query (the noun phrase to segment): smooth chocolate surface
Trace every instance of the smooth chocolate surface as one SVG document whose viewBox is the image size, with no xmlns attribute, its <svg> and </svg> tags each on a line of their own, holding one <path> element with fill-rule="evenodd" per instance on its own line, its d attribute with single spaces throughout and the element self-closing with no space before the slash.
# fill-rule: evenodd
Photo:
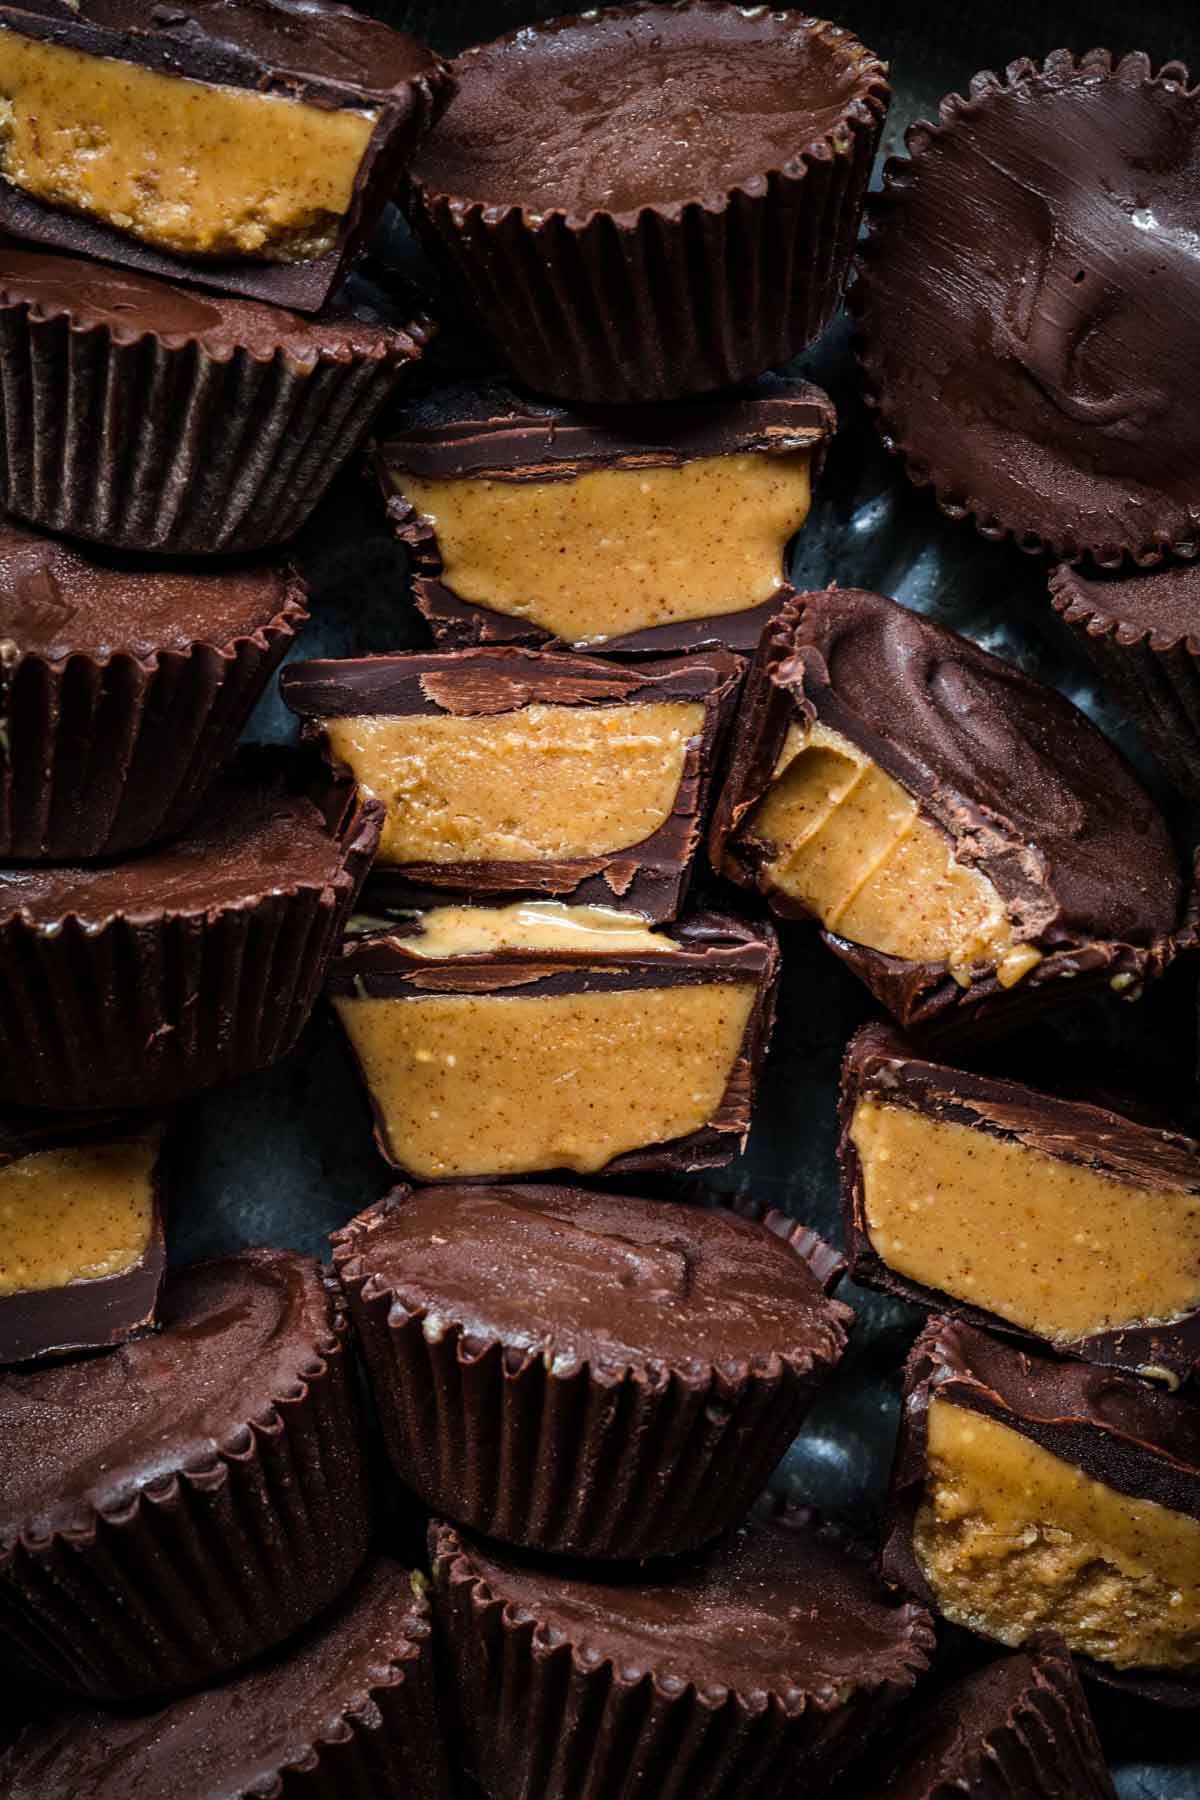
<svg viewBox="0 0 1200 1800">
<path fill-rule="evenodd" d="M 1069 1100 L 1008 1080 L 975 1074 L 924 1058 L 887 1025 L 865 1026 L 849 1044 L 842 1074 L 840 1159 L 844 1231 L 854 1279 L 927 1308 L 1018 1339 L 1040 1334 L 989 1306 L 989 1283 L 995 1300 L 995 1276 L 975 1265 L 970 1284 L 948 1292 L 894 1267 L 869 1224 L 870 1193 L 855 1135 L 855 1114 L 863 1101 L 969 1131 L 989 1144 L 999 1142 L 1031 1155 L 1031 1184 L 1043 1179 L 1038 1169 L 1081 1171 L 1109 1180 L 1131 1208 L 1127 1231 L 1101 1241 L 1087 1239 L 1086 1189 L 1080 1189 L 1074 1242 L 1065 1247 L 1038 1228 L 1039 1196 L 1032 1189 L 1028 1208 L 1009 1174 L 1008 1189 L 1014 1208 L 1009 1227 L 1030 1237 L 1029 1243 L 994 1236 L 990 1254 L 1022 1265 L 1014 1302 L 1025 1303 L 1030 1268 L 1044 1281 L 1047 1318 L 1074 1284 L 1103 1283 L 1106 1261 L 1113 1259 L 1113 1288 L 1137 1291 L 1149 1321 L 1077 1335 L 1066 1329 L 1053 1334 L 1054 1349 L 1163 1382 L 1171 1389 L 1194 1375 L 1200 1362 L 1200 1310 L 1195 1305 L 1170 1318 L 1155 1317 L 1156 1280 L 1168 1278 L 1166 1249 L 1150 1251 L 1137 1224 L 1136 1201 L 1163 1212 L 1165 1228 L 1182 1240 L 1181 1263 L 1187 1262 L 1186 1231 L 1200 1204 L 1200 1146 L 1185 1135 L 1126 1118 L 1108 1106 Z M 966 1162 L 962 1178 L 968 1184 L 986 1179 L 977 1164 Z M 927 1192 L 917 1177 L 911 1199 L 919 1208 Z M 935 1207 L 940 1204 L 934 1169 L 926 1175 Z M 951 1246 L 945 1252 L 947 1269 L 958 1266 Z"/>
<path fill-rule="evenodd" d="M 32 530 L 11 519 L 0 519 L 0 643 L 14 646 L 17 653 L 56 661 L 78 654 L 103 660 L 117 654 L 146 659 L 161 651 L 185 652 L 198 642 L 223 647 L 266 627 L 304 592 L 286 565 L 261 562 L 214 572 L 210 564 L 187 568 L 113 557 Z"/>
<path fill-rule="evenodd" d="M 853 108 L 862 106 L 882 77 L 882 67 L 847 34 L 800 15 L 744 10 L 697 0 L 685 7 L 622 6 L 525 28 L 460 56 L 452 65 L 459 89 L 446 114 L 414 160 L 414 177 L 433 192 L 540 216 L 554 210 L 580 220 L 601 209 L 622 217 L 690 201 L 719 201 L 733 188 L 800 164 L 805 153 L 836 136 Z"/>
<path fill-rule="evenodd" d="M 843 1343 L 850 1311 L 829 1298 L 804 1256 L 804 1241 L 795 1244 L 724 1209 L 598 1193 L 564 1185 L 444 1187 L 398 1191 L 348 1229 L 336 1248 L 339 1269 L 351 1263 L 367 1276 L 369 1293 L 387 1290 L 393 1307 L 453 1321 L 471 1343 L 497 1342 L 524 1357 L 541 1353 L 596 1369 L 762 1364 L 787 1355 L 834 1357 Z"/>
<path fill-rule="evenodd" d="M 202 1468 L 243 1438 L 247 1421 L 268 1413 L 273 1402 L 293 1396 L 333 1340 L 332 1305 L 317 1263 L 288 1251 L 252 1250 L 173 1272 L 165 1283 L 160 1310 L 160 1332 L 98 1357 L 31 1371 L 0 1374 L 0 1411 L 6 1454 L 0 1461 L 0 1548 L 88 1526 L 97 1513 L 117 1511 L 146 1487 L 187 1469 Z"/>
<path fill-rule="evenodd" d="M 945 510 L 971 515 L 989 537 L 1012 533 L 1024 547 L 1116 564 L 1126 555 L 1153 562 L 1170 545 L 1195 549 L 1200 522 L 1197 405 L 1192 382 L 1200 309 L 1192 235 L 1200 164 L 1200 100 L 1181 63 L 1154 70 L 1147 57 L 1096 50 L 1078 58 L 1057 50 L 1040 67 L 1024 58 L 1002 74 L 975 75 L 967 98 L 951 94 L 941 104 L 938 123 L 913 125 L 906 136 L 910 157 L 890 162 L 854 294 L 863 367 L 887 445 L 905 455 L 911 477 L 934 487 Z"/>
<path fill-rule="evenodd" d="M 310 1792 L 304 1771 L 319 1771 L 333 1793 L 346 1738 L 383 1740 L 395 1759 L 376 1761 L 372 1773 L 408 1779 L 400 1791 L 416 1800 L 444 1800 L 449 1791 L 428 1676 L 430 1629 L 427 1605 L 415 1590 L 413 1576 L 389 1559 L 377 1560 L 342 1603 L 290 1647 L 228 1681 L 151 1712 L 79 1711 L 30 1728 L 0 1761 L 0 1783 L 10 1800 L 178 1800 L 267 1793 L 282 1779 L 298 1794 Z"/>
<path fill-rule="evenodd" d="M 978 1016 L 1068 973 L 1107 975 L 1120 992 L 1172 954 L 1171 935 L 1182 925 L 1185 887 L 1168 827 L 1122 756 L 1067 699 L 963 638 L 879 595 L 833 587 L 792 602 L 763 639 L 734 728 L 735 755 L 716 810 L 711 841 L 713 864 L 744 885 L 761 887 L 778 911 L 806 917 L 807 906 L 780 893 L 764 870 L 771 848 L 755 838 L 754 810 L 767 793 L 790 727 L 827 726 L 860 750 L 916 800 L 920 813 L 943 833 L 960 862 L 985 877 L 1003 901 L 1015 947 L 1037 952 L 1015 984 L 1004 986 L 983 966 L 962 987 L 937 963 L 906 962 L 826 932 L 826 940 L 904 1024 L 927 1029 L 959 1010 Z"/>
<path fill-rule="evenodd" d="M 1071 623 L 1085 623 L 1097 634 L 1115 627 L 1118 644 L 1125 645 L 1147 640 L 1153 649 L 1162 651 L 1184 643 L 1194 652 L 1200 641 L 1200 567 L 1189 564 L 1126 578 L 1087 576 L 1065 565 L 1060 567 L 1050 581 L 1054 608 Z"/>
</svg>

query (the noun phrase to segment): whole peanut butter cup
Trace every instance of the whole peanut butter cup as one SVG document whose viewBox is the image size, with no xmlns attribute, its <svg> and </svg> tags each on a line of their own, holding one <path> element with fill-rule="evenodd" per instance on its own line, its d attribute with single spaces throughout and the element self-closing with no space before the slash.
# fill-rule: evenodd
<svg viewBox="0 0 1200 1800">
<path fill-rule="evenodd" d="M 797 1431 L 815 1391 L 841 1358 L 853 1313 L 827 1295 L 842 1273 L 842 1262 L 813 1232 L 775 1212 L 759 1225 L 720 1208 L 538 1185 L 398 1190 L 334 1236 L 334 1260 L 364 1352 L 394 1469 L 431 1508 L 494 1539 L 551 1552 L 591 1558 L 636 1559 L 678 1553 L 708 1542 L 744 1515 Z"/>
<path fill-rule="evenodd" d="M 53 1686 L 110 1702 L 170 1693 L 216 1680 L 305 1625 L 349 1584 L 367 1553 L 368 1492 L 344 1322 L 318 1263 L 286 1251 L 254 1250 L 179 1270 L 165 1284 L 159 1333 L 98 1357 L 0 1377 L 0 1662 Z"/>
<path fill-rule="evenodd" d="M 277 665 L 307 617 L 306 590 L 298 575 L 284 564 L 258 563 L 214 570 L 211 564 L 185 567 L 112 556 L 30 530 L 11 520 L 0 520 L 0 861 L 67 861 L 118 856 L 178 834 L 195 812 Z"/>
<path fill-rule="evenodd" d="M 846 30 L 798 13 L 685 0 L 681 4 L 620 6 L 527 26 L 455 59 L 456 96 L 413 160 L 405 186 L 405 208 L 426 245 L 464 291 L 521 381 L 560 398 L 593 403 L 653 401 L 719 388 L 783 363 L 819 334 L 839 303 L 869 173 L 889 99 L 885 66 Z"/>
</svg>

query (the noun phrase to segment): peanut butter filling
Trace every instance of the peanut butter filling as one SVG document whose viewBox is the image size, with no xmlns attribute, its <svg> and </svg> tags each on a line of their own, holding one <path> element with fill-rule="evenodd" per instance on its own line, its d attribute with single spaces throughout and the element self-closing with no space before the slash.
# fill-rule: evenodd
<svg viewBox="0 0 1200 1800">
<path fill-rule="evenodd" d="M 569 643 L 586 644 L 670 623 L 747 610 L 768 600 L 782 587 L 784 547 L 807 518 L 811 498 L 809 452 L 775 455 L 755 451 L 695 460 L 676 466 L 592 470 L 564 481 L 518 481 L 489 477 L 423 479 L 404 472 L 394 475 L 396 487 L 435 528 L 447 586 L 463 598 L 530 621 Z"/>
<path fill-rule="evenodd" d="M 349 767 L 360 786 L 387 806 L 379 860 L 391 864 L 545 860 L 609 854 L 643 842 L 671 817 L 689 745 L 703 729 L 704 709 L 700 703 L 674 702 L 592 708 L 537 704 L 494 716 L 334 717 L 323 723 L 335 759 Z"/>
<path fill-rule="evenodd" d="M 625 1152 L 675 1139 L 706 1125 L 720 1104 L 755 1001 L 751 984 L 719 983 L 523 997 L 514 993 L 335 1000 L 385 1128 L 392 1154 L 404 1169 L 421 1178 L 515 1174 L 559 1168 L 594 1173 Z"/>
<path fill-rule="evenodd" d="M 124 1272 L 138 1262 L 149 1246 L 153 1215 L 152 1174 L 158 1147 L 156 1141 L 144 1140 L 84 1145 L 33 1152 L 0 1168 L 0 1296 L 92 1280 Z"/>
<path fill-rule="evenodd" d="M 159 249 L 188 255 L 298 261 L 318 258 L 333 247 L 375 125 L 376 113 L 317 107 L 292 98 L 196 81 L 0 30 L 0 175 L 33 198 L 109 225 Z"/>
<path fill-rule="evenodd" d="M 1011 924 L 999 893 L 981 873 L 958 862 L 946 837 L 920 813 L 915 798 L 842 734 L 818 722 L 808 729 L 790 726 L 770 787 L 752 817 L 750 830 L 771 849 L 763 873 L 776 889 L 810 907 L 826 928 L 853 942 L 907 961 L 946 961 L 954 978 L 965 986 L 983 966 L 994 966 L 1001 985 L 1012 986 L 1040 959 L 1040 952 L 1013 941 Z"/>
<path fill-rule="evenodd" d="M 638 917 L 611 908 L 546 901 L 521 901 L 496 907 L 447 906 L 431 908 L 420 915 L 421 931 L 404 942 L 410 953 L 437 959 L 511 949 L 566 951 L 595 950 L 610 954 L 649 951 L 672 953 L 678 949 L 674 941 L 643 923 Z M 395 921 L 381 921 L 385 928 L 396 929 Z"/>
<path fill-rule="evenodd" d="M 1055 1456 L 1005 1424 L 936 1398 L 928 1408 L 928 1484 L 913 1528 L 916 1558 L 946 1618 L 1014 1646 L 1042 1627 L 1059 1631 L 1072 1650 L 1115 1666 L 1184 1671 L 1200 1668 L 1200 1521 L 1148 1500 L 1130 1498 Z"/>
</svg>

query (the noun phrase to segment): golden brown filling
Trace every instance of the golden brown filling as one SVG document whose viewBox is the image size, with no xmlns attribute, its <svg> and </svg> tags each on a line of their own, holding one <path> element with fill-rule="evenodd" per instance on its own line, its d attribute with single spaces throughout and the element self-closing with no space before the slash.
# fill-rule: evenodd
<svg viewBox="0 0 1200 1800">
<path fill-rule="evenodd" d="M 0 1295 L 56 1287 L 124 1272 L 135 1264 L 148 1248 L 153 1217 L 151 1180 L 158 1144 L 144 1140 L 75 1146 L 34 1152 L 0 1168 Z"/>
<path fill-rule="evenodd" d="M 707 1124 L 719 1106 L 753 1006 L 753 986 L 725 983 L 574 994 L 431 995 L 417 999 L 340 998 L 335 1002 L 385 1126 L 393 1157 L 407 1170 L 420 1177 L 500 1175 L 559 1168 L 592 1173 L 623 1153 L 683 1136 Z"/>
<path fill-rule="evenodd" d="M 397 488 L 435 528 L 447 585 L 459 596 L 504 614 L 525 618 L 569 643 L 591 643 L 652 627 L 749 609 L 770 599 L 783 586 L 783 549 L 807 518 L 810 502 L 810 461 L 808 451 L 778 455 L 750 452 L 695 460 L 678 467 L 617 468 L 591 471 L 567 480 L 518 482 L 496 478 L 422 479 L 402 472 L 394 477 Z"/>
<path fill-rule="evenodd" d="M 96 219 L 163 250 L 190 255 L 300 261 L 319 257 L 333 247 L 378 115 L 347 109 L 328 110 L 289 98 L 191 80 L 0 30 L 0 174 L 35 200 Z"/>
<path fill-rule="evenodd" d="M 810 908 L 828 929 L 851 941 L 907 961 L 947 961 L 954 978 L 965 986 L 982 965 L 995 965 L 999 981 L 1009 987 L 1041 958 L 1029 945 L 1013 945 L 1011 925 L 999 893 L 983 875 L 957 861 L 945 836 L 921 815 L 914 797 L 844 736 L 819 723 L 808 729 L 790 726 L 769 790 L 753 815 L 749 829 L 770 848 L 763 872 L 774 887 Z"/>
<path fill-rule="evenodd" d="M 1098 1331 L 1177 1318 L 1200 1305 L 1200 1195 L 1179 1191 L 1151 1191 L 957 1122 L 932 1119 L 910 1109 L 863 1098 L 855 1108 L 850 1133 L 862 1167 L 867 1225 L 872 1244 L 889 1267 L 921 1283 L 974 1303 L 1048 1339 L 1063 1342 Z"/>
<path fill-rule="evenodd" d="M 675 702 L 593 708 L 541 704 L 489 717 L 335 717 L 323 723 L 333 754 L 387 810 L 379 860 L 390 864 L 541 860 L 608 854 L 641 843 L 669 819 L 680 784 L 689 743 L 702 731 L 705 710 L 700 703 Z"/>
<path fill-rule="evenodd" d="M 1200 1522 L 1152 1501 L 1130 1498 L 1043 1449 L 1009 1426 L 938 1398 L 929 1405 L 928 1482 L 913 1530 L 916 1558 L 946 1618 L 1014 1646 L 1042 1627 L 1060 1632 L 1072 1650 L 1120 1668 L 1141 1667 L 1180 1671 L 1200 1669 Z"/>
<path fill-rule="evenodd" d="M 421 932 L 405 940 L 405 947 L 413 954 L 434 958 L 464 956 L 509 949 L 542 949 L 560 951 L 598 950 L 606 953 L 651 951 L 673 953 L 679 948 L 673 940 L 646 925 L 639 917 L 610 908 L 541 900 L 490 907 L 452 906 L 434 907 L 420 914 Z M 379 921 L 385 928 L 396 929 L 395 922 Z"/>
</svg>

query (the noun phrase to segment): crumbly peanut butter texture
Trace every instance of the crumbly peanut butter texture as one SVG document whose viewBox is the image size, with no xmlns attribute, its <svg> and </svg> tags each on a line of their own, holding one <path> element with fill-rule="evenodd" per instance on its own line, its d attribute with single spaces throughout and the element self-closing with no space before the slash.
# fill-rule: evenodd
<svg viewBox="0 0 1200 1800">
<path fill-rule="evenodd" d="M 0 175 L 42 203 L 107 224 L 159 249 L 184 255 L 288 261 L 315 260 L 333 247 L 378 115 L 352 109 L 328 110 L 290 98 L 178 77 L 0 29 Z"/>
<path fill-rule="evenodd" d="M 609 854 L 642 843 L 671 817 L 689 746 L 703 729 L 704 709 L 700 703 L 658 702 L 593 708 L 538 704 L 493 716 L 351 716 L 330 718 L 323 725 L 334 758 L 349 767 L 359 785 L 387 807 L 379 860 L 392 864 L 546 860 Z"/>
<path fill-rule="evenodd" d="M 1183 1672 L 1200 1668 L 1200 1521 L 1151 1501 L 1133 1499 L 1083 1473 L 1005 1424 L 935 1397 L 928 1410 L 928 1485 L 914 1527 L 914 1551 L 945 1617 L 1015 1647 L 1041 1627 L 1059 1631 L 1071 1649 L 1122 1669 L 1138 1667 Z"/>
<path fill-rule="evenodd" d="M 0 1296 L 62 1286 L 121 1273 L 134 1266 L 148 1249 L 152 1224 L 152 1174 L 158 1146 L 143 1139 L 126 1142 L 73 1146 L 35 1152 L 0 1168 Z"/>
<path fill-rule="evenodd" d="M 507 615 L 525 618 L 568 643 L 589 644 L 652 627 L 746 610 L 767 601 L 783 586 L 785 545 L 807 518 L 811 495 L 808 451 L 774 455 L 756 451 L 692 460 L 680 466 L 599 469 L 563 481 L 517 481 L 488 477 L 424 479 L 403 472 L 393 476 L 398 490 L 435 528 L 447 586 L 461 597 Z"/>
<path fill-rule="evenodd" d="M 752 984 L 715 983 L 524 997 L 516 993 L 356 999 L 340 998 L 335 1002 L 385 1126 L 392 1153 L 402 1167 L 422 1178 L 514 1174 L 560 1168 L 593 1173 L 624 1152 L 674 1139 L 705 1126 L 719 1106 L 755 1000 Z"/>
<path fill-rule="evenodd" d="M 750 820 L 749 830 L 770 848 L 763 873 L 776 889 L 808 906 L 828 929 L 853 942 L 908 961 L 946 961 L 956 980 L 966 986 L 979 968 L 994 966 L 1001 985 L 1013 985 L 1041 958 L 1037 950 L 1013 942 L 1012 927 L 999 893 L 981 873 L 958 862 L 946 837 L 920 813 L 915 798 L 841 733 L 819 724 L 790 727 L 769 788 Z"/>
<path fill-rule="evenodd" d="M 904 1276 L 984 1308 L 1051 1341 L 1063 1343 L 1092 1333 L 1175 1319 L 1200 1306 L 1200 1196 L 1181 1191 L 1151 1191 L 1126 1184 L 1112 1176 L 954 1121 L 933 1119 L 912 1109 L 863 1098 L 851 1118 L 851 1137 L 861 1166 L 868 1236 L 884 1263 Z"/>
</svg>

